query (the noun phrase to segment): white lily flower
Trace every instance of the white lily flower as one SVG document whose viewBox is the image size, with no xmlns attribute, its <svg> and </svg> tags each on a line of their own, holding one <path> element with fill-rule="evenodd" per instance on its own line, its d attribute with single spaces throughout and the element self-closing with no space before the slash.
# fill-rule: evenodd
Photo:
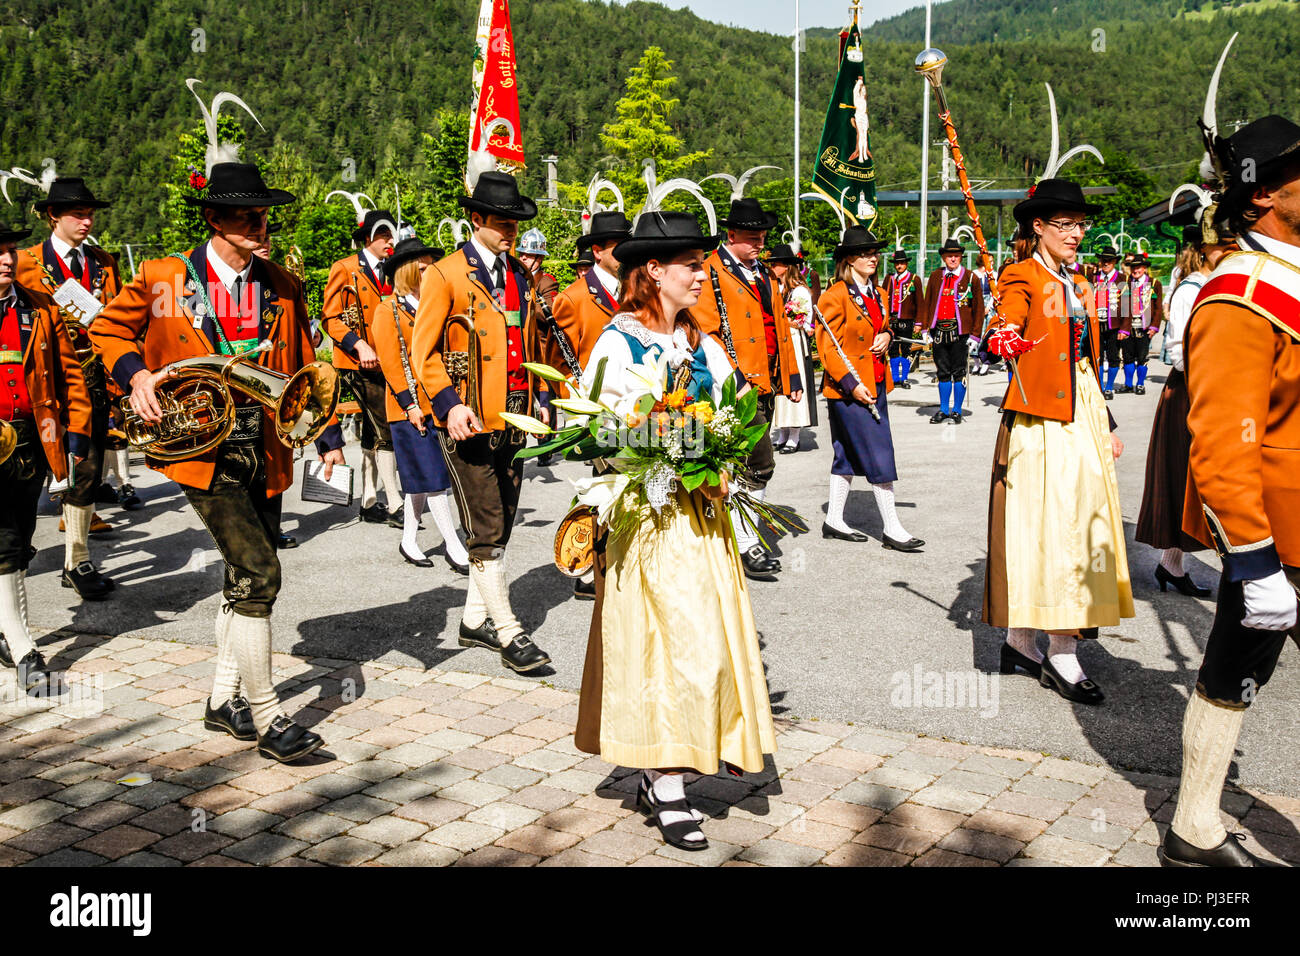
<svg viewBox="0 0 1300 956">
<path fill-rule="evenodd" d="M 506 412 L 502 412 L 499 416 L 509 424 L 527 433 L 537 435 L 547 435 L 552 433 L 553 429 L 539 420 L 531 416 Z"/>
<path fill-rule="evenodd" d="M 664 392 L 666 361 L 661 354 L 659 361 L 655 362 L 645 362 L 627 367 L 625 373 L 634 384 L 642 387 L 658 401 L 662 399 Z"/>
<path fill-rule="evenodd" d="M 608 522 L 609 512 L 627 488 L 630 480 L 626 474 L 616 473 L 580 479 L 573 482 L 579 503 L 596 508 L 598 522 L 604 524 Z"/>
<path fill-rule="evenodd" d="M 605 409 L 601 404 L 584 398 L 558 398 L 551 401 L 552 406 L 577 415 L 594 415 L 602 413 Z"/>
</svg>

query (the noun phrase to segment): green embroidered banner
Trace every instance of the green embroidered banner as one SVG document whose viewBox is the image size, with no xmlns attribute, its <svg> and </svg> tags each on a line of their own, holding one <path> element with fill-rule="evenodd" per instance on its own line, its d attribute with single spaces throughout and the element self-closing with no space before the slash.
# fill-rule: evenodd
<svg viewBox="0 0 1300 956">
<path fill-rule="evenodd" d="M 855 18 L 842 53 L 835 86 L 829 105 L 814 169 L 813 188 L 842 209 L 848 221 L 871 229 L 878 215 L 876 207 L 876 178 L 870 145 L 864 60 L 859 29 Z"/>
</svg>

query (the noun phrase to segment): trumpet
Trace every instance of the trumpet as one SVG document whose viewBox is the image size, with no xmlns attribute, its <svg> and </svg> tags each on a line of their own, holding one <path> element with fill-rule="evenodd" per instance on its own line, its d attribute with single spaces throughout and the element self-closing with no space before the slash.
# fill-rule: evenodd
<svg viewBox="0 0 1300 956">
<path fill-rule="evenodd" d="M 444 329 L 444 350 L 446 339 L 446 328 L 453 324 L 463 325 L 467 331 L 467 346 L 464 352 L 444 351 L 444 360 L 449 376 L 457 387 L 464 381 L 465 386 L 462 398 L 477 420 L 482 422 L 480 383 L 480 349 L 476 326 L 471 316 L 474 310 L 474 297 L 471 292 L 468 313 L 448 315 Z"/>
<path fill-rule="evenodd" d="M 157 395 L 163 414 L 161 423 L 147 423 L 130 408 L 129 397 L 122 399 L 123 429 L 130 444 L 141 447 L 149 457 L 168 463 L 201 455 L 226 439 L 235 425 L 234 391 L 256 400 L 270 412 L 278 441 L 290 448 L 298 448 L 317 438 L 327 428 L 338 401 L 338 378 L 333 366 L 320 362 L 310 363 L 291 376 L 253 364 L 257 354 L 272 348 L 269 340 L 240 355 L 205 355 L 177 361 L 166 367 L 171 377 L 158 385 Z"/>
<path fill-rule="evenodd" d="M 17 431 L 9 421 L 0 418 L 0 464 L 4 463 L 12 454 L 17 446 Z"/>
<path fill-rule="evenodd" d="M 336 317 L 364 341 L 368 341 L 366 336 L 363 310 L 360 291 L 356 273 L 352 273 L 352 284 L 347 287 L 351 292 L 355 303 L 347 307 Z"/>
</svg>

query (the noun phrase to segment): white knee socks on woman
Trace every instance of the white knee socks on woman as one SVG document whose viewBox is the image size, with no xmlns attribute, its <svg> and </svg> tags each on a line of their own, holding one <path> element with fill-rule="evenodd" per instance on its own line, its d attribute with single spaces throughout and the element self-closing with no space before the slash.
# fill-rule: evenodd
<svg viewBox="0 0 1300 956">
<path fill-rule="evenodd" d="M 420 517 L 424 511 L 426 499 L 426 494 L 406 494 L 404 502 L 404 518 L 402 542 L 402 549 L 406 555 L 415 560 L 423 559 L 425 555 L 418 545 L 417 538 Z"/>
<path fill-rule="evenodd" d="M 1036 645 L 1036 631 L 1031 628 L 1008 628 L 1006 639 L 1007 644 L 1026 657 L 1036 662 L 1042 662 L 1043 656 Z"/>
<path fill-rule="evenodd" d="M 826 524 L 833 529 L 847 533 L 853 530 L 845 524 L 843 515 L 851 485 L 851 477 L 832 474 L 830 480 Z"/>
<path fill-rule="evenodd" d="M 871 485 L 881 517 L 884 534 L 897 541 L 907 541 L 911 539 L 911 535 L 904 529 L 897 515 L 892 482 Z"/>
<path fill-rule="evenodd" d="M 1049 644 L 1048 659 L 1052 666 L 1061 676 L 1065 680 L 1071 683 L 1077 683 L 1084 680 L 1086 676 L 1076 655 L 1078 640 L 1076 636 L 1049 635 Z"/>
<path fill-rule="evenodd" d="M 468 563 L 468 554 L 457 533 L 451 509 L 451 495 L 449 491 L 445 491 L 427 495 L 428 509 L 444 542 L 447 556 L 455 563 L 462 566 Z"/>
</svg>

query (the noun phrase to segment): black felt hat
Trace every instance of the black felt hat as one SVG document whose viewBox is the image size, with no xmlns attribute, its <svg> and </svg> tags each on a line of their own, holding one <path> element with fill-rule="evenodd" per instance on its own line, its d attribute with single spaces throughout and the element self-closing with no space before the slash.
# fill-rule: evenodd
<svg viewBox="0 0 1300 956">
<path fill-rule="evenodd" d="M 891 258 L 893 263 L 910 263 L 910 255 L 903 249 L 899 248 L 894 251 Z"/>
<path fill-rule="evenodd" d="M 953 253 L 965 253 L 965 247 L 954 238 L 950 237 L 944 243 L 937 251 L 941 255 Z"/>
<path fill-rule="evenodd" d="M 22 240 L 30 236 L 32 231 L 30 228 L 26 229 L 18 228 L 12 229 L 3 224 L 0 224 L 0 244 L 14 243 Z"/>
<path fill-rule="evenodd" d="M 776 246 L 767 257 L 768 263 L 789 264 L 795 265 L 802 264 L 804 260 L 802 255 L 794 251 L 791 245 L 787 243 L 783 243 Z"/>
<path fill-rule="evenodd" d="M 580 250 L 577 256 L 571 264 L 575 269 L 582 266 L 593 267 L 595 264 L 594 254 L 589 246 Z"/>
<path fill-rule="evenodd" d="M 435 261 L 444 257 L 443 251 L 435 247 L 430 247 L 424 244 L 418 237 L 412 236 L 399 241 L 391 254 L 381 262 L 381 269 L 390 278 L 395 275 L 396 270 L 404 263 L 428 255 Z"/>
<path fill-rule="evenodd" d="M 876 237 L 868 228 L 858 225 L 848 227 L 844 232 L 841 241 L 834 251 L 834 258 L 837 262 L 853 254 L 877 251 L 885 246 L 886 242 Z"/>
<path fill-rule="evenodd" d="M 621 241 L 631 236 L 632 226 L 623 212 L 615 210 L 597 212 L 591 218 L 591 227 L 588 233 L 578 238 L 576 247 L 580 250 L 587 249 L 596 244 L 604 244 Z"/>
<path fill-rule="evenodd" d="M 1056 212 L 1076 212 L 1089 215 L 1097 213 L 1100 207 L 1087 202 L 1080 185 L 1067 179 L 1052 178 L 1042 180 L 1031 188 L 1029 196 L 1014 207 L 1014 217 L 1026 235 L 1032 234 L 1032 223 L 1035 218 L 1044 218 Z"/>
<path fill-rule="evenodd" d="M 726 229 L 741 230 L 768 231 L 778 224 L 778 216 L 763 209 L 757 200 L 751 197 L 744 197 L 732 201 L 727 218 L 719 220 L 719 225 Z"/>
<path fill-rule="evenodd" d="M 369 242 L 377 226 L 386 222 L 391 228 L 390 232 L 395 234 L 397 230 L 396 217 L 391 211 L 380 209 L 367 210 L 362 220 L 353 231 L 352 238 L 354 242 L 365 244 Z"/>
<path fill-rule="evenodd" d="M 1098 260 L 1117 260 L 1120 258 L 1118 250 L 1113 247 L 1103 247 L 1096 250 L 1095 255 Z"/>
<path fill-rule="evenodd" d="M 703 235 L 695 216 L 685 212 L 663 211 L 647 211 L 640 214 L 630 237 L 619 243 L 614 250 L 615 257 L 622 267 L 641 265 L 652 259 L 666 259 L 688 250 L 712 251 L 717 245 L 720 237 Z"/>
<path fill-rule="evenodd" d="M 1230 137 L 1216 141 L 1216 149 L 1224 172 L 1225 188 L 1220 204 L 1238 208 L 1247 201 L 1250 193 L 1288 163 L 1300 163 L 1300 126 L 1280 115 L 1272 114 L 1244 126 Z"/>
<path fill-rule="evenodd" d="M 51 207 L 64 206 L 103 208 L 110 206 L 110 202 L 97 200 L 81 177 L 60 177 L 53 180 L 49 192 L 45 198 L 36 202 L 33 207 L 38 211 L 43 211 Z"/>
<path fill-rule="evenodd" d="M 1131 267 L 1143 266 L 1150 267 L 1150 261 L 1149 256 L 1144 253 L 1136 253 L 1133 257 L 1130 263 Z"/>
<path fill-rule="evenodd" d="M 471 196 L 460 197 L 459 204 L 465 209 L 486 214 L 493 214 L 520 221 L 534 218 L 537 214 L 537 206 L 532 200 L 520 194 L 517 182 L 513 176 L 504 173 L 488 171 L 481 174 Z"/>
<path fill-rule="evenodd" d="M 294 195 L 284 190 L 267 188 L 256 165 L 230 162 L 215 164 L 211 169 L 205 195 L 200 197 L 185 196 L 186 203 L 202 207 L 265 207 L 286 205 L 295 201 Z"/>
</svg>

